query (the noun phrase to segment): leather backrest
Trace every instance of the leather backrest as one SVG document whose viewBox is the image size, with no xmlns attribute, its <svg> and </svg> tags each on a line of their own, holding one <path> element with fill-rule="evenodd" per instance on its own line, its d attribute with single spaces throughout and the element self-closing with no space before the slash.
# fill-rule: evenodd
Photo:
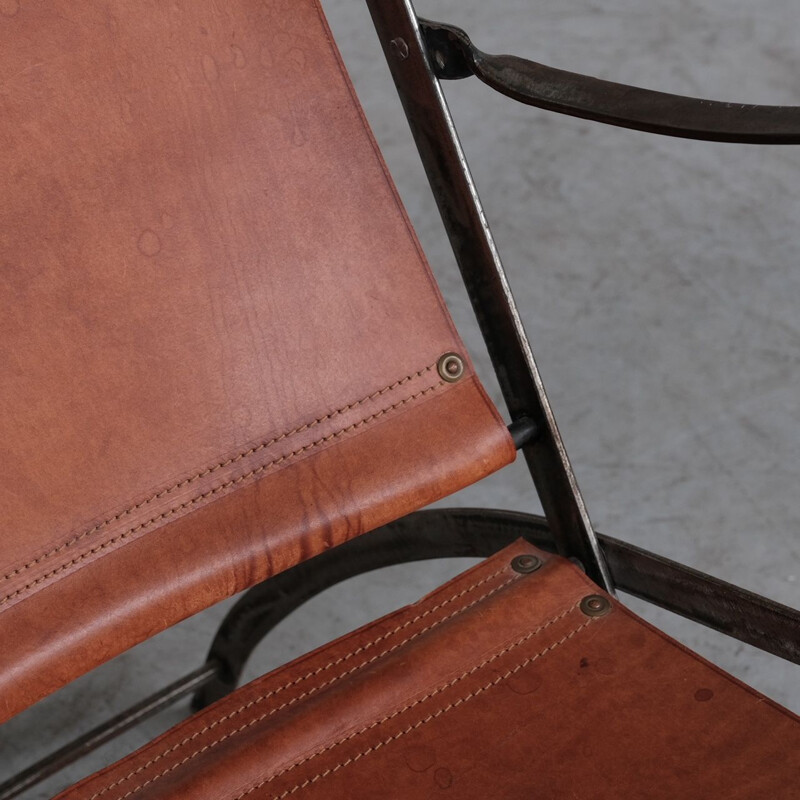
<svg viewBox="0 0 800 800">
<path fill-rule="evenodd" d="M 0 720 L 87 669 L 218 599 L 475 480 L 514 458 L 509 436 L 475 377 L 373 140 L 315 0 L 151 2 L 68 0 L 5 2 L 0 19 L 0 434 L 3 469 L 0 484 Z M 445 381 L 436 368 L 441 354 L 459 352 L 466 370 L 457 382 Z"/>
</svg>

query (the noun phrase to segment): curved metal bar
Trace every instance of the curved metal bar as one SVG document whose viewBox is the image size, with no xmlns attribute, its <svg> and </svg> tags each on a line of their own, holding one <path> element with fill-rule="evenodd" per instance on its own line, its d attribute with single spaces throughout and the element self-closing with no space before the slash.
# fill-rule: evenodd
<svg viewBox="0 0 800 800">
<path fill-rule="evenodd" d="M 675 95 L 616 83 L 554 68 L 511 55 L 490 55 L 476 48 L 463 30 L 453 26 L 420 20 L 437 77 L 448 79 L 463 78 L 473 74 L 492 88 L 520 102 L 555 112 L 622 127 L 676 137 L 710 141 L 758 144 L 800 144 L 800 107 L 735 104 Z"/>
<path fill-rule="evenodd" d="M 381 568 L 398 564 L 445 557 L 487 557 L 523 535 L 519 530 L 499 526 L 492 532 L 484 525 L 477 527 L 452 522 L 448 510 L 416 512 L 323 553 L 257 585 L 244 594 L 223 620 L 210 648 L 208 660 L 221 664 L 216 680 L 204 686 L 193 696 L 192 709 L 197 711 L 233 691 L 252 652 L 269 632 L 299 606 L 323 591 L 349 578 Z M 551 535 L 544 518 L 538 518 L 524 531 L 536 545 L 553 550 Z"/>
<path fill-rule="evenodd" d="M 209 660 L 221 665 L 215 680 L 205 685 L 194 697 L 193 707 L 196 711 L 234 690 L 253 650 L 276 625 L 307 600 L 342 580 L 390 565 L 444 557 L 487 557 L 522 537 L 543 550 L 555 551 L 552 533 L 544 517 L 520 513 L 485 509 L 437 509 L 417 512 L 339 546 L 253 587 L 235 604 L 219 628 L 209 652 Z M 617 588 L 800 665 L 800 612 L 616 539 L 597 534 Z"/>
</svg>

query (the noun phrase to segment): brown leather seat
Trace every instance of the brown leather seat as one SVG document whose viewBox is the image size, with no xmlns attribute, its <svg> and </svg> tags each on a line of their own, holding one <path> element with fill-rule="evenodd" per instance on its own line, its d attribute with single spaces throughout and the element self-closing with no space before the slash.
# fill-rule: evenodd
<svg viewBox="0 0 800 800">
<path fill-rule="evenodd" d="M 200 609 L 336 544 L 456 490 L 514 459 L 509 433 L 476 379 L 364 119 L 315 1 L 154 4 L 56 1 L 23 5 L 0 25 L 0 169 L 2 177 L 0 319 L 0 436 L 4 466 L 0 492 L 0 722 L 114 655 Z M 448 351 L 460 354 L 465 372 L 453 383 L 436 364 Z"/>
<path fill-rule="evenodd" d="M 520 798 L 748 798 L 796 798 L 800 768 L 800 726 L 797 718 L 649 626 L 602 592 L 571 564 L 519 541 L 417 603 L 377 621 L 251 683 L 173 729 L 139 751 L 59 796 L 63 800 L 149 800 L 184 797 L 224 800 L 304 798 Z M 534 555 L 543 565 L 532 572 L 515 572 L 513 558 Z"/>
<path fill-rule="evenodd" d="M 316 0 L 156 3 L 51 1 L 16 5 L 0 27 L 0 173 L 3 177 L 0 345 L 0 440 L 6 472 L 0 487 L 0 721 L 130 646 L 221 599 L 479 479 L 514 459 L 511 436 L 476 378 L 366 124 Z M 568 562 L 519 543 L 416 604 L 345 637 L 241 689 L 118 764 L 82 782 L 64 797 L 115 800 L 133 797 L 430 797 L 447 790 L 459 797 L 793 797 L 800 759 L 799 720 L 636 619 Z"/>
</svg>

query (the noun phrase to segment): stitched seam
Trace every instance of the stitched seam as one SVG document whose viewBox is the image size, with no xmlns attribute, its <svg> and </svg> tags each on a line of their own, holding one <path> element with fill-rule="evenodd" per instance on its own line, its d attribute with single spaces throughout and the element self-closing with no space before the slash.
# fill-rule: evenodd
<svg viewBox="0 0 800 800">
<path fill-rule="evenodd" d="M 294 793 L 329 775 L 413 731 L 493 687 L 510 677 L 572 638 L 594 621 L 590 619 L 561 639 L 539 652 L 529 657 L 483 686 L 443 707 L 405 728 L 393 735 L 372 745 L 353 756 L 284 791 L 279 795 L 273 796 L 272 800 L 281 800 Z M 237 796 L 234 800 L 240 800 L 277 776 L 273 777 Z"/>
<path fill-rule="evenodd" d="M 280 771 L 236 797 L 234 800 L 240 800 L 248 794 L 275 779 L 297 767 L 333 749 L 339 745 L 401 714 L 451 687 L 457 683 L 508 652 L 527 641 L 566 616 L 578 607 L 577 603 L 505 648 L 442 686 L 389 715 L 345 736 L 322 749 Z M 118 797 L 118 800 L 124 800 L 190 760 L 187 758 Z M 207 746 L 198 752 L 204 752 L 211 747 Z M 93 800 L 103 792 L 100 792 L 89 799 Z"/>
<path fill-rule="evenodd" d="M 232 479 L 142 523 L 141 523 L 74 558 L 0 599 L 0 606 L 9 600 L 13 599 L 39 584 L 132 535 L 199 503 L 206 499 L 250 478 L 316 447 L 370 423 L 394 410 L 435 390 L 444 385 L 443 380 L 435 384 L 381 410 L 361 420 L 258 467 L 236 478 Z"/>
<path fill-rule="evenodd" d="M 116 787 L 148 768 L 184 745 L 192 741 L 226 721 L 279 693 L 344 662 L 392 636 L 497 577 L 505 571 L 504 567 L 495 572 L 392 629 L 338 658 L 300 676 L 252 700 L 205 726 L 200 730 L 178 742 L 133 771 L 93 795 L 89 800 L 94 800 L 111 789 Z M 461 608 L 394 646 L 399 647 L 442 622 L 482 601 L 514 580 L 513 578 L 478 598 L 467 606 Z"/>
<path fill-rule="evenodd" d="M 327 688 L 340 680 L 377 661 L 437 626 L 477 604 L 518 578 L 512 578 L 466 606 L 435 622 L 384 651 L 320 684 L 309 689 L 264 713 L 195 751 L 135 788 L 126 793 L 122 798 L 127 798 L 142 788 L 151 784 L 207 751 L 269 717 L 321 690 Z M 256 705 L 255 701 L 247 705 Z"/>
<path fill-rule="evenodd" d="M 92 795 L 88 800 L 94 800 L 133 777 L 220 724 L 231 719 L 240 713 L 301 682 L 343 662 L 377 644 L 495 578 L 504 572 L 502 568 L 433 607 L 343 656 L 303 675 L 245 704 L 177 743 L 131 772 Z M 441 624 L 468 610 L 517 580 L 519 576 L 515 575 L 477 598 L 465 606 L 456 609 L 448 615 L 432 623 L 389 648 L 327 681 L 311 688 L 197 750 L 131 790 L 121 797 L 126 798 L 178 768 L 199 755 L 283 709 L 321 690 L 371 664 Z"/>
<path fill-rule="evenodd" d="M 582 624 L 560 639 L 537 653 L 525 659 L 514 667 L 499 675 L 489 682 L 390 736 L 308 779 L 281 793 L 273 796 L 271 800 L 280 800 L 320 779 L 329 775 L 413 731 L 493 687 L 575 636 L 593 622 L 597 618 L 588 618 Z M 240 800 L 277 778 L 346 742 L 392 719 L 450 688 L 465 678 L 529 640 L 540 631 L 558 621 L 577 608 L 577 604 L 564 612 L 469 670 L 440 687 L 387 716 L 332 743 L 321 750 L 295 763 L 253 786 L 236 796 L 233 800 Z"/>
<path fill-rule="evenodd" d="M 324 422 L 353 409 L 390 391 L 432 370 L 437 365 L 434 363 L 354 402 L 307 423 L 272 438 L 234 456 L 211 466 L 156 493 L 144 500 L 105 520 L 75 536 L 46 553 L 0 577 L 0 583 L 16 576 L 76 543 L 156 501 L 209 475 L 232 464 L 257 453 L 287 438 L 310 429 Z"/>
</svg>

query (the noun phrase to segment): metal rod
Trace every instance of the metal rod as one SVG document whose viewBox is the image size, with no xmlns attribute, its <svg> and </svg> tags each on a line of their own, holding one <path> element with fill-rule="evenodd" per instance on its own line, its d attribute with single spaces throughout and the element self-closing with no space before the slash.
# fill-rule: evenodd
<svg viewBox="0 0 800 800">
<path fill-rule="evenodd" d="M 464 31 L 454 26 L 420 19 L 421 26 L 430 50 L 434 53 L 433 65 L 437 78 L 456 79 L 474 75 L 494 89 L 520 102 L 559 113 L 631 129 L 676 137 L 719 142 L 734 142 L 752 144 L 800 144 L 800 108 L 792 106 L 770 106 L 720 102 L 665 93 L 612 82 L 554 68 L 511 55 L 490 55 L 476 48 Z"/>
<path fill-rule="evenodd" d="M 220 665 L 213 661 L 209 662 L 166 687 L 159 692 L 134 705 L 27 768 L 0 785 L 0 800 L 10 800 L 96 749 L 107 742 L 184 697 L 197 691 L 217 677 Z"/>
<path fill-rule="evenodd" d="M 538 428 L 538 436 L 522 448 L 560 553 L 580 559 L 590 577 L 603 588 L 613 592 L 612 583 L 554 418 L 538 369 L 520 318 L 439 82 L 433 73 L 411 0 L 366 0 L 387 59 L 499 381 L 512 418 L 529 417 Z"/>
<path fill-rule="evenodd" d="M 535 423 L 530 418 L 524 417 L 513 422 L 507 427 L 517 450 L 534 441 L 538 434 L 539 430 Z"/>
</svg>

